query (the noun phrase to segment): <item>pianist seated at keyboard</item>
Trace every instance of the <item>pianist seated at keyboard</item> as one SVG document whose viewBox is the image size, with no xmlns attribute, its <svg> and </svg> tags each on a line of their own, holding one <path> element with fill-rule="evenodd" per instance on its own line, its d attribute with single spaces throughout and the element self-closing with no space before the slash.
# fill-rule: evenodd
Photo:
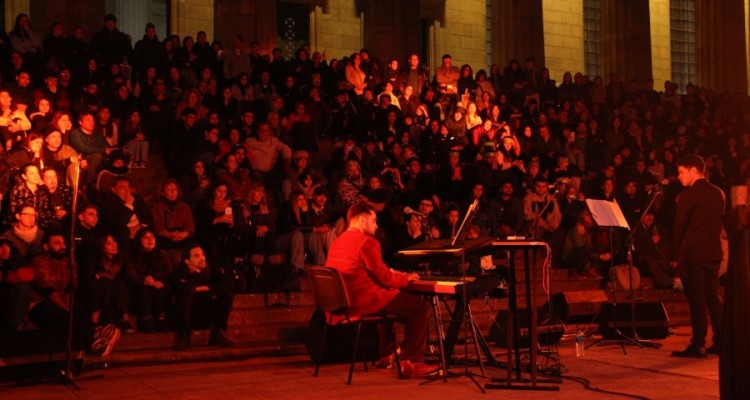
<svg viewBox="0 0 750 400">
<path fill-rule="evenodd" d="M 379 243 L 373 236 L 377 228 L 377 219 L 375 211 L 367 202 L 359 201 L 351 205 L 347 213 L 348 229 L 336 239 L 329 250 L 326 266 L 337 269 L 341 274 L 350 298 L 350 315 L 374 314 L 379 315 L 395 315 L 405 326 L 404 341 L 400 357 L 403 374 L 408 377 L 423 376 L 437 370 L 436 366 L 427 365 L 423 363 L 426 348 L 427 330 L 431 309 L 428 302 L 416 295 L 399 290 L 406 287 L 410 281 L 419 279 L 419 275 L 412 273 L 408 274 L 391 269 L 382 261 L 382 251 Z M 379 329 L 381 365 L 387 367 L 393 349 L 392 338 L 392 326 L 388 327 L 381 325 Z"/>
</svg>

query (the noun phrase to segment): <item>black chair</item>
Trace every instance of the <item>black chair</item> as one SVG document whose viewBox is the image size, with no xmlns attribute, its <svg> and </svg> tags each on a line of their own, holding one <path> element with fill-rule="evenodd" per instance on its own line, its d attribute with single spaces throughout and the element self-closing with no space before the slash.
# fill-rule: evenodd
<svg viewBox="0 0 750 400">
<path fill-rule="evenodd" d="M 323 357 L 327 330 L 329 326 L 335 326 L 351 324 L 356 324 L 356 333 L 352 358 L 347 381 L 347 385 L 351 384 L 354 367 L 359 351 L 360 332 L 363 325 L 369 324 L 392 323 L 398 319 L 394 316 L 372 315 L 349 315 L 350 300 L 342 278 L 338 270 L 328 267 L 309 267 L 306 271 L 312 283 L 313 292 L 317 307 L 326 314 L 326 323 L 324 327 L 320 352 L 315 369 L 314 376 L 318 376 L 320 364 Z M 393 337 L 395 360 L 399 378 L 402 378 L 400 363 L 396 346 L 396 338 L 394 329 Z M 368 371 L 367 360 L 364 360 L 364 370 Z"/>
</svg>

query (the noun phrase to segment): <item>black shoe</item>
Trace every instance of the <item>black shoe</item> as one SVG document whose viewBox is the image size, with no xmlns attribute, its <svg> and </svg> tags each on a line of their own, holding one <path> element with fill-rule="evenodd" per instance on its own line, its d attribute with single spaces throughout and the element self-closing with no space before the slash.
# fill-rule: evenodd
<svg viewBox="0 0 750 400">
<path fill-rule="evenodd" d="M 705 347 L 698 347 L 690 345 L 685 350 L 681 351 L 673 351 L 671 355 L 675 357 L 686 358 L 707 358 L 707 352 Z"/>
<path fill-rule="evenodd" d="M 713 344 L 712 346 L 706 349 L 706 352 L 710 354 L 717 355 L 719 355 L 721 350 L 720 346 L 716 344 Z"/>
<path fill-rule="evenodd" d="M 173 346 L 173 350 L 178 351 L 184 351 L 188 350 L 191 346 L 190 334 L 177 334 L 176 337 L 175 343 Z"/>
<path fill-rule="evenodd" d="M 234 343 L 227 338 L 221 330 L 214 330 L 210 333 L 208 345 L 212 346 L 229 348 L 234 346 Z"/>
</svg>

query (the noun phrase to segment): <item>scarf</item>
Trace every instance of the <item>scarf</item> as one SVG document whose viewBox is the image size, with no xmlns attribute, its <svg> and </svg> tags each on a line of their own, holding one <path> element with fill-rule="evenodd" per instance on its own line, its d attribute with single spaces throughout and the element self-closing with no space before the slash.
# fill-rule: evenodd
<svg viewBox="0 0 750 400">
<path fill-rule="evenodd" d="M 231 202 L 231 199 L 227 199 L 223 200 L 214 199 L 211 205 L 213 209 L 216 213 L 224 213 L 227 207 L 229 207 Z"/>
<path fill-rule="evenodd" d="M 38 231 L 38 226 L 34 226 L 33 228 L 26 230 L 22 231 L 18 229 L 18 225 L 14 224 L 13 229 L 14 234 L 26 243 L 30 243 L 34 241 L 37 235 Z"/>
</svg>

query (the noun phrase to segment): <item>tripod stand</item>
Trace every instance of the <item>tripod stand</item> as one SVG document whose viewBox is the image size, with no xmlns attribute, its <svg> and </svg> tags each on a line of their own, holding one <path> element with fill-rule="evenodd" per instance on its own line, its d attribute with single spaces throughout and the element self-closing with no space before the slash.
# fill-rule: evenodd
<svg viewBox="0 0 750 400">
<path fill-rule="evenodd" d="M 438 333 L 438 340 L 440 341 L 441 361 L 443 364 L 443 370 L 445 374 L 442 378 L 437 377 L 445 382 L 448 376 L 454 377 L 465 376 L 469 378 L 483 394 L 486 390 L 477 380 L 474 373 L 469 368 L 468 357 L 469 351 L 468 347 L 470 330 L 481 371 L 480 376 L 484 377 L 484 365 L 481 359 L 479 337 L 481 334 L 478 330 L 473 318 L 470 307 L 468 303 L 469 299 L 467 293 L 468 289 L 467 284 L 467 265 L 465 243 L 466 237 L 466 233 L 476 214 L 478 207 L 478 199 L 475 199 L 468 209 L 457 235 L 452 240 L 451 247 L 461 247 L 459 264 L 461 272 L 460 304 L 456 303 L 456 307 L 452 314 L 452 318 L 451 329 L 454 325 L 456 314 L 458 314 L 464 327 L 464 354 L 466 358 L 464 364 L 464 370 L 460 373 L 450 372 L 446 370 L 445 338 L 442 333 L 442 329 L 436 313 L 435 315 L 436 329 Z M 434 303 L 436 299 L 433 299 L 433 306 L 435 311 L 439 306 Z M 431 379 L 422 383 L 428 383 L 433 382 L 438 379 Z"/>
<path fill-rule="evenodd" d="M 646 207 L 639 218 L 639 223 L 632 229 L 625 243 L 627 253 L 628 267 L 630 318 L 630 332 L 632 332 L 632 338 L 626 335 L 617 327 L 616 304 L 617 299 L 614 284 L 612 282 L 612 291 L 614 302 L 614 330 L 624 354 L 627 354 L 624 344 L 628 343 L 640 347 L 660 348 L 661 344 L 641 340 L 637 333 L 635 319 L 635 300 L 633 280 L 633 275 L 632 271 L 634 267 L 633 258 L 633 242 L 634 236 L 641 224 L 643 217 L 652 207 L 660 191 L 654 190 L 650 193 L 651 197 Z M 619 206 L 613 202 L 587 199 L 587 204 L 595 220 L 600 226 L 619 227 L 630 229 Z M 600 343 L 608 339 L 602 338 L 586 346 L 587 348 Z"/>
</svg>

